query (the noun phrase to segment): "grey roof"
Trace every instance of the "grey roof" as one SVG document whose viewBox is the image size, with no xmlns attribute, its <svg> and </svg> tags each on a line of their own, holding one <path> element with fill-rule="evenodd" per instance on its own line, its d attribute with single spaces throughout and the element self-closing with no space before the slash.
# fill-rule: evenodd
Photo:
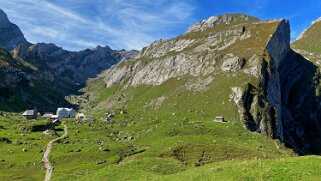
<svg viewBox="0 0 321 181">
<path fill-rule="evenodd" d="M 59 108 L 58 107 L 57 112 L 59 112 L 63 110 L 67 111 L 67 108 Z"/>
<path fill-rule="evenodd" d="M 76 111 L 72 108 L 57 108 L 57 112 L 59 112 L 63 110 L 68 111 L 66 112 L 74 111 Z"/>
<path fill-rule="evenodd" d="M 216 116 L 216 119 L 223 119 L 225 117 L 221 116 Z"/>
<path fill-rule="evenodd" d="M 31 116 L 35 115 L 35 111 L 33 110 L 27 110 L 21 115 L 26 116 Z"/>
</svg>

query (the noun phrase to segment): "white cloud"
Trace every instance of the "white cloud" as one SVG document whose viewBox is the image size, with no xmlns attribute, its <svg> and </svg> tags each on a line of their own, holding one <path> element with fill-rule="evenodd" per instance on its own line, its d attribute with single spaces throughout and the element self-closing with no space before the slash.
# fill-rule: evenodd
<svg viewBox="0 0 321 181">
<path fill-rule="evenodd" d="M 192 0 L 178 1 L 180 0 L 142 0 L 138 1 L 134 0 L 98 0 L 94 3 L 84 0 L 55 0 L 51 1 L 41 0 L 9 0 L 0 0 L 1 7 L 8 14 L 9 18 L 21 28 L 28 40 L 34 43 L 39 42 L 51 42 L 69 49 L 77 50 L 87 48 L 93 48 L 96 44 L 108 45 L 116 49 L 139 49 L 157 39 L 163 37 L 167 38 L 173 36 L 172 31 L 183 26 L 181 24 L 190 24 L 195 8 Z"/>
</svg>

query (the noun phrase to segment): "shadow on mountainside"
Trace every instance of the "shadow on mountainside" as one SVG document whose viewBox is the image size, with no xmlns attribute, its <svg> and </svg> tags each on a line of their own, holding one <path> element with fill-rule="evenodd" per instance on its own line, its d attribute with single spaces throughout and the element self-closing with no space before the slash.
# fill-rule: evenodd
<svg viewBox="0 0 321 181">
<path fill-rule="evenodd" d="M 301 55 L 293 51 L 291 51 L 279 67 L 281 89 L 282 113 L 282 125 L 277 125 L 278 129 L 276 132 L 275 136 L 285 143 L 286 146 L 291 147 L 300 155 L 315 154 L 321 154 L 321 100 L 320 95 L 321 83 L 320 85 L 321 76 L 319 68 Z"/>
</svg>

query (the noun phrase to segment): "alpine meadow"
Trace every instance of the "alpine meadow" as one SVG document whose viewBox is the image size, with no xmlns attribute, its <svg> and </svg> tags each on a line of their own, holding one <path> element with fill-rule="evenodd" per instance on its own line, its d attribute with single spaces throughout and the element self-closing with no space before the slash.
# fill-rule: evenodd
<svg viewBox="0 0 321 181">
<path fill-rule="evenodd" d="M 47 181 L 84 180 L 106 180 L 110 181 L 133 180 L 203 180 L 321 180 L 321 18 L 315 19 L 309 27 L 300 26 L 308 21 L 302 9 L 288 19 L 283 13 L 291 13 L 285 10 L 276 15 L 262 14 L 271 6 L 279 6 L 277 1 L 251 0 L 249 6 L 255 10 L 247 11 L 245 7 L 248 3 L 224 2 L 197 2 L 193 0 L 177 1 L 161 0 L 157 2 L 148 0 L 134 1 L 129 0 L 119 1 L 62 1 L 0 0 L 0 180 L 43 180 Z M 39 41 L 55 41 L 51 43 L 37 43 L 39 38 L 45 38 Z M 298 33 L 298 26 L 304 27 L 302 34 Z M 315 3 L 315 8 L 320 7 L 320 3 Z M 211 14 L 204 20 L 199 18 Z M 111 45 L 97 45 L 101 42 Z"/>
</svg>

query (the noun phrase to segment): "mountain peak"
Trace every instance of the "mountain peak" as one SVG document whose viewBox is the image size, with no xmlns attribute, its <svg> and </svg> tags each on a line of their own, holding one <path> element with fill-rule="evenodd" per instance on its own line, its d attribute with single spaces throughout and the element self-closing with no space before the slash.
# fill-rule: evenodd
<svg viewBox="0 0 321 181">
<path fill-rule="evenodd" d="M 5 26 L 3 25 L 7 25 L 11 23 L 8 18 L 7 14 L 1 9 L 0 10 L 0 25 Z"/>
<path fill-rule="evenodd" d="M 1 20 L 3 17 L 7 18 L 7 16 L 5 12 L 1 9 L 0 10 L 0 16 Z"/>
<path fill-rule="evenodd" d="M 203 20 L 191 26 L 187 31 L 188 32 L 203 30 L 204 29 L 214 27 L 215 25 L 222 24 L 229 24 L 237 22 L 242 22 L 255 21 L 259 21 L 259 19 L 254 17 L 243 14 L 223 14 L 225 15 L 213 16 L 205 20 Z"/>
<path fill-rule="evenodd" d="M 93 50 L 93 51 L 102 50 L 111 50 L 111 48 L 110 47 L 106 45 L 106 46 L 97 45 Z"/>
<path fill-rule="evenodd" d="M 0 33 L 1 31 L 0 38 L 0 47 L 5 49 L 9 51 L 13 50 L 15 47 L 21 44 L 30 45 L 30 44 L 25 38 L 18 26 L 10 22 L 6 14 L 3 10 L 0 9 Z"/>
</svg>

